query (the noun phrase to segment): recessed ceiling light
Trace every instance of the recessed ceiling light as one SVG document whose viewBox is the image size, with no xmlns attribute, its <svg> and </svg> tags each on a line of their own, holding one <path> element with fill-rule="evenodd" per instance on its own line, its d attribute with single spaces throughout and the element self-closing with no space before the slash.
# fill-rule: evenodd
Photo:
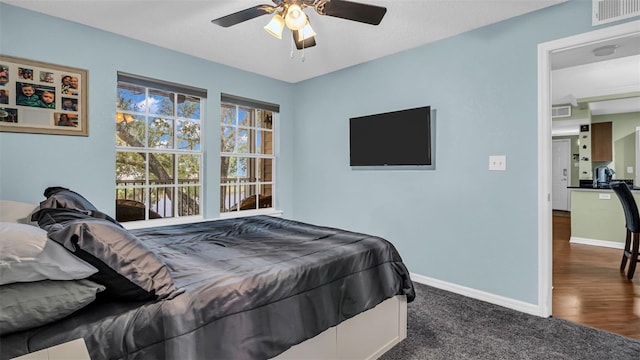
<svg viewBox="0 0 640 360">
<path fill-rule="evenodd" d="M 599 57 L 600 56 L 608 56 L 614 54 L 618 46 L 616 45 L 606 45 L 594 49 L 593 52 L 594 55 Z"/>
</svg>

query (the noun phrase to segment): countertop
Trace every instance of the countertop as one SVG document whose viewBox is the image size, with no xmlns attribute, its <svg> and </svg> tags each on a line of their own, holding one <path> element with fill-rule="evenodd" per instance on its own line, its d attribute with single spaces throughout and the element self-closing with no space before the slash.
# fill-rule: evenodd
<svg viewBox="0 0 640 360">
<path fill-rule="evenodd" d="M 614 191 L 609 187 L 596 187 L 590 186 L 592 187 L 581 186 L 583 187 L 577 186 L 569 186 L 568 189 L 573 190 L 595 191 Z M 633 186 L 629 188 L 631 189 L 629 190 L 636 191 L 640 191 L 640 187 L 634 186 Z"/>
<path fill-rule="evenodd" d="M 595 187 L 592 180 L 579 180 L 579 186 L 570 186 L 566 188 L 573 190 L 585 190 L 608 191 L 606 190 L 612 191 L 608 184 L 601 184 Z M 634 185 L 633 180 L 629 179 L 613 179 L 612 182 L 624 182 L 628 185 L 631 190 L 640 190 L 640 187 Z"/>
</svg>

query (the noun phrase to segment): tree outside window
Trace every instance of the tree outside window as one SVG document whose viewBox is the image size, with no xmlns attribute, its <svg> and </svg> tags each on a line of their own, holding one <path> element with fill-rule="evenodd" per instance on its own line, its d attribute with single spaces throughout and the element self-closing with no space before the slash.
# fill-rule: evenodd
<svg viewBox="0 0 640 360">
<path fill-rule="evenodd" d="M 274 112 L 250 106 L 243 106 L 231 103 L 221 103 L 221 147 L 220 212 L 224 213 L 272 208 L 274 203 L 274 175 L 275 171 L 274 136 Z"/>
<path fill-rule="evenodd" d="M 145 86 L 132 82 L 119 81 L 117 91 L 116 118 L 116 217 L 118 221 L 145 220 L 158 218 L 200 215 L 202 207 L 202 170 L 203 147 L 201 135 L 203 98 L 164 89 L 157 89 L 146 84 Z"/>
</svg>

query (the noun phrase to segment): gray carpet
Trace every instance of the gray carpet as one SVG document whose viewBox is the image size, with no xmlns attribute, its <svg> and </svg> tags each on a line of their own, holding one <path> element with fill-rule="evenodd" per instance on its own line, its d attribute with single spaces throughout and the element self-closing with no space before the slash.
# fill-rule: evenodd
<svg viewBox="0 0 640 360">
<path fill-rule="evenodd" d="M 542 318 L 462 296 L 421 284 L 415 283 L 417 298 L 408 305 L 408 334 L 406 339 L 381 357 L 380 360 L 408 359 L 491 359 L 558 359 L 603 360 L 608 359 L 623 360 L 640 360 L 640 342 L 632 339 L 555 318 Z"/>
</svg>

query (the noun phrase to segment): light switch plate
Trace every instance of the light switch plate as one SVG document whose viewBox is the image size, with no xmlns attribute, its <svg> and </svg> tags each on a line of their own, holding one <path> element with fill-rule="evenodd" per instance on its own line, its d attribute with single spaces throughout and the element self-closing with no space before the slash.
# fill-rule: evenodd
<svg viewBox="0 0 640 360">
<path fill-rule="evenodd" d="M 506 171 L 506 155 L 491 155 L 493 156 L 489 156 L 489 170 L 492 171 Z"/>
<path fill-rule="evenodd" d="M 633 168 L 632 166 L 628 166 L 627 168 L 627 172 L 628 174 L 632 174 L 633 172 Z"/>
</svg>

